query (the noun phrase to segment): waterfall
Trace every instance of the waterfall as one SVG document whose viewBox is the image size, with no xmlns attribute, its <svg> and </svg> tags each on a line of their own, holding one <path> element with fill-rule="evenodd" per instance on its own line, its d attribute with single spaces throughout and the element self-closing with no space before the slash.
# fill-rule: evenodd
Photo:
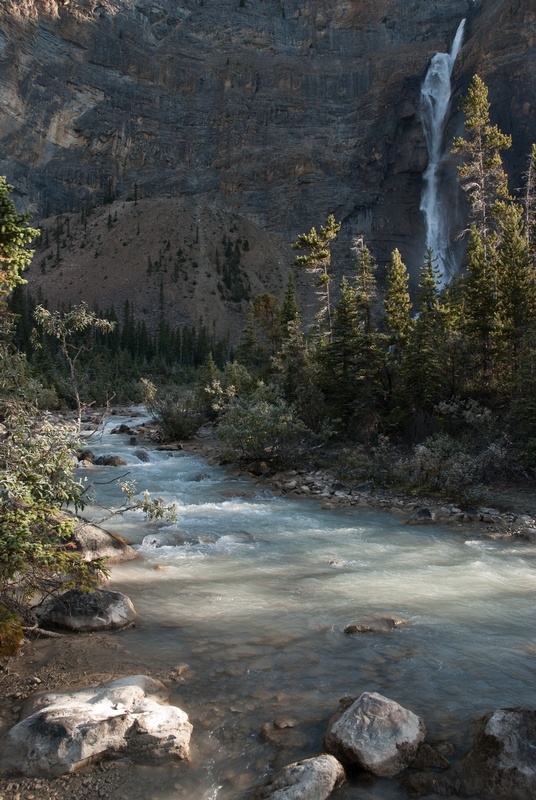
<svg viewBox="0 0 536 800">
<path fill-rule="evenodd" d="M 420 209 L 424 213 L 426 230 L 426 246 L 431 249 L 440 269 L 443 283 L 454 270 L 449 251 L 449 234 L 448 213 L 438 188 L 438 172 L 445 154 L 443 147 L 444 125 L 451 98 L 451 77 L 454 64 L 462 44 L 466 19 L 463 18 L 457 30 L 450 53 L 436 53 L 432 59 L 421 90 L 421 118 L 428 152 L 429 162 L 423 177 L 424 181 Z"/>
</svg>

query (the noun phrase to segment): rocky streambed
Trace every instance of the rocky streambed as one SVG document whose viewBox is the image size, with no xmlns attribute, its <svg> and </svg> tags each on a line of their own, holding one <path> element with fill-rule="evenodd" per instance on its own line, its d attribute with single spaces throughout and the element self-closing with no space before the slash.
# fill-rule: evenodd
<svg viewBox="0 0 536 800">
<path fill-rule="evenodd" d="M 116 456 L 126 462 L 119 470 L 165 501 L 179 503 L 179 523 L 148 523 L 136 513 L 106 524 L 113 532 L 130 541 L 139 558 L 113 566 L 109 589 L 129 595 L 137 612 L 134 625 L 117 632 L 73 635 L 24 645 L 27 653 L 0 676 L 7 698 L 2 717 L 4 735 L 25 711 L 26 698 L 40 691 L 104 684 L 121 676 L 144 674 L 161 682 L 168 694 L 165 704 L 185 711 L 192 726 L 190 759 L 148 763 L 126 752 L 116 761 L 85 765 L 80 773 L 65 778 L 1 777 L 0 794 L 7 798 L 150 798 L 156 800 L 243 800 L 268 797 L 300 797 L 300 781 L 316 777 L 335 799 L 405 798 L 410 794 L 497 797 L 498 780 L 510 798 L 533 795 L 493 773 L 492 753 L 501 752 L 515 774 L 511 752 L 500 751 L 499 734 L 531 756 L 534 712 L 502 712 L 481 722 L 474 743 L 472 724 L 500 708 L 536 708 L 534 674 L 536 659 L 534 545 L 521 535 L 534 524 L 530 514 L 505 516 L 492 509 L 459 509 L 382 495 L 366 486 L 338 486 L 326 472 L 310 471 L 259 476 L 234 475 L 206 460 L 207 443 L 197 443 L 202 450 L 159 449 L 128 431 L 107 434 L 91 445 L 96 459 Z M 341 718 L 363 696 L 379 695 L 424 721 L 427 738 L 418 740 L 408 767 L 390 777 L 347 757 L 346 744 L 333 748 L 325 737 L 337 709 Z M 120 504 L 122 494 L 111 480 L 119 469 L 87 463 L 80 472 L 103 483 L 97 488 L 104 505 Z M 344 782 L 333 761 L 310 762 L 329 747 L 347 776 Z M 124 422 L 131 429 L 142 421 L 135 417 Z M 471 785 L 466 775 L 482 776 Z M 87 514 L 99 518 L 97 506 Z M 305 498 L 317 496 L 320 506 Z M 135 452 L 145 447 L 143 460 Z"/>
</svg>

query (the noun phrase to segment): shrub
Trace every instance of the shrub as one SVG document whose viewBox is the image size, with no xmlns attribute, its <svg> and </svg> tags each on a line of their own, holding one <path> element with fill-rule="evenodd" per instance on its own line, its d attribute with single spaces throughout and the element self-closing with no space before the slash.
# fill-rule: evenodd
<svg viewBox="0 0 536 800">
<path fill-rule="evenodd" d="M 276 395 L 273 388 L 260 384 L 251 396 L 238 398 L 229 404 L 226 409 L 222 412 L 217 430 L 219 438 L 227 444 L 226 456 L 246 460 L 265 460 L 283 462 L 296 458 L 302 441 L 310 432 L 302 421 L 298 419 L 293 407 L 282 398 Z"/>
<path fill-rule="evenodd" d="M 142 379 L 145 402 L 149 410 L 161 425 L 164 436 L 169 439 L 187 439 L 192 438 L 203 423 L 204 419 L 198 395 L 194 390 L 179 386 L 176 390 L 159 390 L 148 380 Z"/>
</svg>

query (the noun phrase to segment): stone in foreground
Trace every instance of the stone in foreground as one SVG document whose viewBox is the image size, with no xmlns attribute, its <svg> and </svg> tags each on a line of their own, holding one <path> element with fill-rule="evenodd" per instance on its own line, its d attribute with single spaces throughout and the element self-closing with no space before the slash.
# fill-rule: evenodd
<svg viewBox="0 0 536 800">
<path fill-rule="evenodd" d="M 127 596 L 119 592 L 108 590 L 98 590 L 88 593 L 84 593 L 79 590 L 71 590 L 60 596 L 50 599 L 38 612 L 40 625 L 50 625 L 77 632 L 90 632 L 124 628 L 135 620 L 136 613 L 132 603 Z"/>
<path fill-rule="evenodd" d="M 357 766 L 380 777 L 393 777 L 405 769 L 414 759 L 420 744 L 424 741 L 426 733 L 424 720 L 395 702 L 376 693 L 364 693 L 356 700 L 352 698 L 343 698 L 335 715 L 330 721 L 324 740 L 325 749 L 346 764 Z"/>
<path fill-rule="evenodd" d="M 0 763 L 0 769 L 4 772 L 32 777 L 53 777 L 75 771 L 88 763 L 127 756 L 142 761 L 157 761 L 167 757 L 187 759 L 192 728 L 186 713 L 177 707 L 162 705 L 163 685 L 146 676 L 138 675 L 124 678 L 96 687 L 89 687 L 62 693 L 48 693 L 37 698 L 29 715 L 9 731 Z"/>
<path fill-rule="evenodd" d="M 536 711 L 524 708 L 498 709 L 478 721 L 473 745 L 463 759 L 461 765 L 462 772 L 466 777 L 468 791 L 495 800 L 533 800 L 536 796 Z"/>
<path fill-rule="evenodd" d="M 249 800 L 301 800 L 326 800 L 334 790 L 344 782 L 345 778 L 344 769 L 337 759 L 330 755 L 324 754 L 319 756 L 288 765 L 272 776 L 266 784 L 256 789 L 250 796 Z"/>
</svg>

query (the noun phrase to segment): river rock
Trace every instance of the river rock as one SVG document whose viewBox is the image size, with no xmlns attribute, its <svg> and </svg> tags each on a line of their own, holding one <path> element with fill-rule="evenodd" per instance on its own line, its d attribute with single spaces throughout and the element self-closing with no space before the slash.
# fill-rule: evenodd
<svg viewBox="0 0 536 800">
<path fill-rule="evenodd" d="M 145 536 L 142 542 L 142 547 L 154 547 L 158 548 L 163 547 L 175 547 L 184 545 L 187 541 L 183 535 L 177 532 L 169 531 L 163 531 Z"/>
<path fill-rule="evenodd" d="M 261 737 L 266 741 L 276 747 L 287 750 L 294 750 L 304 748 L 307 743 L 307 736 L 302 732 L 298 730 L 293 726 L 287 726 L 279 727 L 275 721 L 272 723 L 266 723 L 261 727 L 260 732 Z"/>
<path fill-rule="evenodd" d="M 98 558 L 106 558 L 109 563 L 118 563 L 139 558 L 139 554 L 123 540 L 119 537 L 106 531 L 98 526 L 80 519 L 76 526 L 70 541 L 75 546 L 76 550 L 82 557 L 84 561 L 92 561 Z"/>
<path fill-rule="evenodd" d="M 373 632 L 376 633 L 386 633 L 390 632 L 394 629 L 408 624 L 408 621 L 395 615 L 371 614 L 373 615 L 364 615 L 354 622 L 347 625 L 344 629 L 344 634 L 363 633 Z"/>
<path fill-rule="evenodd" d="M 66 692 L 48 693 L 38 697 L 26 717 L 9 731 L 0 763 L 0 768 L 3 772 L 34 776 L 52 777 L 75 771 L 87 763 L 126 756 L 143 761 L 155 761 L 169 756 L 187 760 L 192 727 L 186 713 L 179 708 L 161 704 L 163 685 L 146 676 L 138 675 L 119 679 L 96 687 L 87 687 Z"/>
<path fill-rule="evenodd" d="M 427 508 L 420 508 L 416 513 L 406 520 L 404 524 L 413 525 L 421 525 L 434 524 L 435 520 L 434 516 L 431 511 Z"/>
<path fill-rule="evenodd" d="M 94 463 L 95 459 L 95 454 L 90 449 L 86 449 L 78 452 L 77 456 L 79 461 L 86 461 Z"/>
<path fill-rule="evenodd" d="M 58 597 L 50 598 L 37 613 L 41 625 L 50 625 L 78 632 L 98 631 L 123 628 L 133 622 L 136 613 L 132 603 L 128 597 L 122 593 L 110 590 L 98 590 L 88 593 L 73 589 Z"/>
<path fill-rule="evenodd" d="M 536 711 L 524 708 L 498 709 L 486 715 L 478 721 L 472 746 L 461 762 L 461 769 L 466 778 L 467 792 L 477 794 L 490 800 L 533 800 L 536 796 Z"/>
<path fill-rule="evenodd" d="M 345 773 L 341 764 L 331 755 L 323 754 L 319 756 L 290 764 L 271 776 L 266 784 L 258 788 L 250 795 L 249 800 L 301 800 L 326 800 L 334 790 L 345 781 Z"/>
<path fill-rule="evenodd" d="M 393 701 L 377 693 L 364 692 L 358 699 L 350 698 L 343 698 L 336 713 L 330 721 L 324 740 L 325 749 L 345 763 L 357 766 L 381 777 L 393 777 L 402 771 L 414 760 L 420 744 L 424 741 L 426 733 L 424 721 L 412 712 Z"/>
<path fill-rule="evenodd" d="M 135 450 L 134 455 L 141 461 L 145 463 L 151 462 L 150 461 L 149 452 L 145 449 L 140 448 L 140 449 Z"/>
<path fill-rule="evenodd" d="M 121 466 L 125 466 L 127 463 L 122 457 L 118 456 L 100 456 L 94 461 L 95 465 L 110 466 L 115 466 L 113 467 Z"/>
</svg>

